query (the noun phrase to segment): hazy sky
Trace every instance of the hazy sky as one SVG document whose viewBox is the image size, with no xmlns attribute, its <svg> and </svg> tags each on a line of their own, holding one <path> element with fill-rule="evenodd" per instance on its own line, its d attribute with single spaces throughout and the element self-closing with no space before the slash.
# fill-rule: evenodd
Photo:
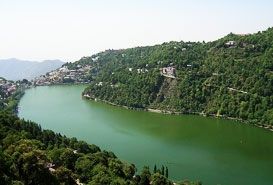
<svg viewBox="0 0 273 185">
<path fill-rule="evenodd" d="M 151 45 L 173 40 L 178 41 L 182 40 L 187 41 L 208 41 L 217 39 L 231 32 L 240 33 L 251 33 L 266 29 L 273 26 L 273 0 L 267 0 L 169 0 L 0 0 L 0 59 L 13 57 L 30 60 L 59 59 L 66 61 L 72 61 L 80 59 L 83 56 L 89 56 L 97 52 L 107 49 L 117 49 L 138 46 Z"/>
</svg>

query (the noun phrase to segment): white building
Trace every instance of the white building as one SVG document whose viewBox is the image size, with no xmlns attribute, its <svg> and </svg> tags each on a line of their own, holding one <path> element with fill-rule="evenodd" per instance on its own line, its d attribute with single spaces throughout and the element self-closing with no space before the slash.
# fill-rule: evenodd
<svg viewBox="0 0 273 185">
<path fill-rule="evenodd" d="M 161 68 L 161 74 L 167 77 L 175 78 L 175 74 L 176 70 L 174 67 L 163 67 L 165 68 Z"/>
<path fill-rule="evenodd" d="M 236 45 L 236 42 L 234 41 L 227 41 L 229 42 L 225 43 L 226 46 L 231 47 Z"/>
</svg>

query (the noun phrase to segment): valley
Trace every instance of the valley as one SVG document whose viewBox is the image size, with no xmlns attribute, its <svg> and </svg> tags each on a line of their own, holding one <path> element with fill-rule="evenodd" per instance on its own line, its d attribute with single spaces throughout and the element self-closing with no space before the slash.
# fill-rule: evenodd
<svg viewBox="0 0 273 185">
<path fill-rule="evenodd" d="M 273 137 L 272 133 L 266 130 L 249 125 L 236 122 L 190 115 L 179 116 L 158 114 L 141 111 L 130 110 L 84 99 L 82 99 L 81 94 L 86 85 L 67 85 L 65 86 L 50 86 L 38 87 L 27 90 L 19 105 L 20 109 L 19 116 L 22 118 L 40 123 L 43 128 L 52 130 L 70 137 L 76 137 L 89 143 L 93 143 L 99 146 L 104 150 L 114 151 L 119 158 L 125 161 L 135 164 L 137 169 L 141 169 L 145 165 L 149 165 L 152 170 L 155 164 L 159 167 L 162 165 L 169 167 L 169 178 L 176 180 L 182 179 L 199 180 L 204 184 L 262 184 L 269 185 L 272 181 L 271 170 L 273 158 L 273 148 L 271 144 L 273 141 Z"/>
</svg>

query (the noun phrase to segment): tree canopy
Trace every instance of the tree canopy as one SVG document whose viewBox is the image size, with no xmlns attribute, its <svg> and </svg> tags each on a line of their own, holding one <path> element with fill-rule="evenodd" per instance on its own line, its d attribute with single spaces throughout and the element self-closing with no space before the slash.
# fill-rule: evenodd
<svg viewBox="0 0 273 185">
<path fill-rule="evenodd" d="M 268 30 L 249 35 L 237 35 L 232 33 L 221 39 L 211 42 L 174 42 L 164 43 L 160 45 L 119 50 L 108 50 L 89 57 L 83 58 L 75 64 L 84 64 L 88 63 L 92 65 L 92 81 L 89 87 L 85 90 L 84 94 L 96 99 L 127 107 L 146 109 L 157 109 L 170 112 L 189 113 L 196 113 L 224 117 L 230 117 L 254 123 L 267 124 L 272 124 L 273 90 L 273 28 L 269 28 Z M 175 69 L 175 73 L 172 78 L 166 75 L 162 75 L 162 70 L 168 67 Z"/>
</svg>

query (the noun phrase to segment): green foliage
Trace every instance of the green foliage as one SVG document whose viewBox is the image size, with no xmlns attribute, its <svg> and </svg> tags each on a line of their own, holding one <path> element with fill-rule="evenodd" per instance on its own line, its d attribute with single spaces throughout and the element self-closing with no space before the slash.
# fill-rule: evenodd
<svg viewBox="0 0 273 185">
<path fill-rule="evenodd" d="M 145 109 L 149 108 L 162 110 L 170 112 L 191 113 L 201 113 L 207 115 L 235 118 L 253 123 L 268 124 L 273 125 L 271 111 L 273 104 L 273 27 L 265 31 L 250 35 L 240 35 L 230 34 L 223 38 L 216 41 L 207 43 L 181 42 L 171 42 L 149 47 L 140 47 L 122 50 L 108 50 L 90 57 L 86 57 L 75 63 L 86 63 L 90 64 L 96 72 L 92 75 L 96 77 L 84 93 L 94 98 L 122 106 Z M 176 70 L 176 79 L 165 77 L 160 74 L 160 68 L 173 66 Z M 234 41 L 234 45 L 228 45 L 229 41 Z"/>
<path fill-rule="evenodd" d="M 72 171 L 62 166 L 58 167 L 54 173 L 60 184 L 71 185 L 76 185 L 77 183 L 75 181 L 75 176 Z"/>
<path fill-rule="evenodd" d="M 148 185 L 150 184 L 151 174 L 149 168 L 150 167 L 145 166 L 142 171 L 140 176 L 140 180 L 139 184 L 142 185 Z"/>
<path fill-rule="evenodd" d="M 156 173 L 152 175 L 151 178 L 151 184 L 154 185 L 160 185 L 164 184 L 168 185 L 172 185 L 172 182 L 168 180 L 165 176 L 159 173 Z"/>
<path fill-rule="evenodd" d="M 112 152 L 102 151 L 96 145 L 90 145 L 83 141 L 79 141 L 75 138 L 68 138 L 49 130 L 44 130 L 37 124 L 29 121 L 21 120 L 17 117 L 7 112 L 0 112 L 0 177 L 1 183 L 8 184 L 13 184 L 22 185 L 20 184 L 33 185 L 39 184 L 49 185 L 62 184 L 73 185 L 79 182 L 87 184 L 102 185 L 108 184 L 119 185 L 132 185 L 169 184 L 169 180 L 161 174 L 157 173 L 151 174 L 149 168 L 145 166 L 140 175 L 135 175 L 136 169 L 134 165 L 123 162 L 116 157 Z"/>
<path fill-rule="evenodd" d="M 202 183 L 200 182 L 192 182 L 187 180 L 185 181 L 184 181 L 176 183 L 178 185 L 202 185 Z"/>
</svg>

